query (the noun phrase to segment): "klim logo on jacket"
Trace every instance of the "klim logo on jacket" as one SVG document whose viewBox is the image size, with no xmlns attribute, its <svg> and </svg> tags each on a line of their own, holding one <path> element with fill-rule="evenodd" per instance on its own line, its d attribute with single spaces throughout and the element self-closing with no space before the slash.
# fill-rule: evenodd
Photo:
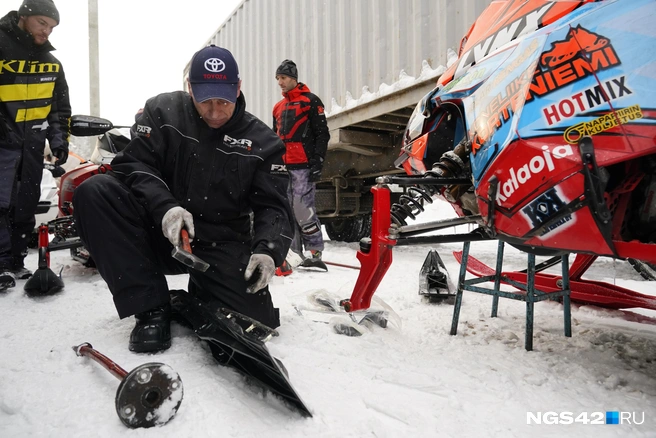
<svg viewBox="0 0 656 438">
<path fill-rule="evenodd" d="M 54 63 L 45 63 L 36 61 L 20 60 L 6 60 L 2 59 L 0 62 L 0 74 L 8 73 L 21 74 L 55 73 L 59 72 L 61 67 L 60 64 Z"/>
</svg>

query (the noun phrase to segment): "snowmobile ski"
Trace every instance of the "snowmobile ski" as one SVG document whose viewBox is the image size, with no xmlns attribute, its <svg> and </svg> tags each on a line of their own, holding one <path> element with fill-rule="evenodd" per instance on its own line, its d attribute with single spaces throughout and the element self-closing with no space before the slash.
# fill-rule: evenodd
<svg viewBox="0 0 656 438">
<path fill-rule="evenodd" d="M 225 309 L 211 310 L 208 304 L 201 301 L 182 290 L 171 291 L 171 304 L 174 311 L 184 322 L 188 323 L 201 340 L 207 341 L 213 356 L 221 365 L 233 367 L 249 378 L 280 397 L 306 417 L 312 417 L 311 413 L 293 388 L 288 378 L 286 369 L 280 360 L 272 357 L 263 340 L 277 335 L 276 331 L 246 316 Z"/>
</svg>

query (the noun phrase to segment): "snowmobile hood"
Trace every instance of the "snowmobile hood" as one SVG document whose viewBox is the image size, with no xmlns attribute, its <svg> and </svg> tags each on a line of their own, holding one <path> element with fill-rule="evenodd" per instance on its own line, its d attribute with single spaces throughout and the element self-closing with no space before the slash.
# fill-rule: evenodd
<svg viewBox="0 0 656 438">
<path fill-rule="evenodd" d="M 589 3 L 593 3 L 599 0 L 494 0 L 490 4 L 476 20 L 468 32 L 461 40 L 458 55 L 458 61 L 449 67 L 439 80 L 439 84 L 445 84 L 463 75 L 471 65 L 475 65 L 490 54 L 503 47 L 515 40 L 553 23 L 575 10 Z"/>
</svg>

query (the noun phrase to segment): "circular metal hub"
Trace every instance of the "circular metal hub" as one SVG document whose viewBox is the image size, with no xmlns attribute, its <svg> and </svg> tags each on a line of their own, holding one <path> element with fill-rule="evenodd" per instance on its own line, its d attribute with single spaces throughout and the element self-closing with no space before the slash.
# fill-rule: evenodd
<svg viewBox="0 0 656 438">
<path fill-rule="evenodd" d="M 174 417 L 181 403 L 183 396 L 183 385 L 179 376 L 170 366 L 160 363 L 148 363 L 140 366 L 131 371 L 120 383 L 115 400 L 117 413 L 121 421 L 130 428 L 150 427 L 167 423 Z"/>
</svg>

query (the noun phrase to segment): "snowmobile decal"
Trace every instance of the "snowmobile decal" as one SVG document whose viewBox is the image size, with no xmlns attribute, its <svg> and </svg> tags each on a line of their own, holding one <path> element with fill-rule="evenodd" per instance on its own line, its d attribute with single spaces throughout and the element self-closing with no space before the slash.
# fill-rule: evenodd
<svg viewBox="0 0 656 438">
<path fill-rule="evenodd" d="M 520 187 L 526 183 L 533 177 L 543 178 L 557 169 L 558 160 L 575 155 L 572 147 L 568 145 L 557 146 L 550 149 L 546 144 L 542 148 L 542 154 L 535 154 L 530 159 L 526 159 L 525 163 L 516 169 L 515 167 L 510 167 L 507 178 L 501 178 L 500 170 L 498 175 L 499 179 L 497 198 L 497 202 L 500 206 L 507 202 L 515 193 L 520 191 Z M 518 158 L 514 161 L 520 161 L 522 159 Z M 529 148 L 528 151 L 533 151 Z"/>
<path fill-rule="evenodd" d="M 543 67 L 542 71 L 537 71 L 532 81 L 527 101 L 535 97 L 541 97 L 565 87 L 575 82 L 597 73 L 620 65 L 621 61 L 611 44 L 599 47 L 595 46 L 590 47 L 589 52 L 582 44 L 577 39 L 573 44 L 580 48 L 574 54 L 570 52 L 554 59 L 553 50 L 542 54 L 541 61 Z M 543 65 L 546 58 L 548 65 Z"/>
<path fill-rule="evenodd" d="M 552 43 L 552 50 L 542 53 L 541 60 L 541 65 L 545 67 L 552 68 L 571 60 L 578 55 L 582 56 L 584 51 L 588 54 L 606 47 L 609 43 L 609 40 L 585 29 L 579 25 L 569 31 L 565 40 Z"/>
<path fill-rule="evenodd" d="M 494 51 L 515 39 L 521 36 L 534 31 L 538 29 L 542 23 L 542 19 L 554 4 L 547 4 L 522 16 L 500 29 L 480 43 L 462 55 L 456 73 L 456 77 L 461 72 Z M 514 18 L 511 15 L 510 19 Z"/>
<path fill-rule="evenodd" d="M 547 125 L 550 126 L 572 117 L 577 114 L 592 110 L 607 103 L 614 102 L 626 96 L 632 95 L 633 91 L 628 87 L 626 75 L 622 75 L 587 88 L 571 96 L 564 97 L 561 101 L 542 108 L 542 112 Z"/>
<path fill-rule="evenodd" d="M 529 219 L 533 227 L 539 227 L 543 225 L 567 207 L 568 202 L 560 195 L 555 187 L 548 190 L 534 200 L 521 210 L 524 215 Z M 545 230 L 540 233 L 541 237 L 556 229 L 566 224 L 571 222 L 573 218 L 570 213 L 554 223 L 547 226 Z"/>
<path fill-rule="evenodd" d="M 587 122 L 583 122 L 569 128 L 565 131 L 564 136 L 565 141 L 571 144 L 577 144 L 583 136 L 593 136 L 604 132 L 624 124 L 643 118 L 643 114 L 640 106 L 636 104 L 630 107 L 616 110 L 615 112 L 610 112 L 600 117 Z"/>
</svg>

